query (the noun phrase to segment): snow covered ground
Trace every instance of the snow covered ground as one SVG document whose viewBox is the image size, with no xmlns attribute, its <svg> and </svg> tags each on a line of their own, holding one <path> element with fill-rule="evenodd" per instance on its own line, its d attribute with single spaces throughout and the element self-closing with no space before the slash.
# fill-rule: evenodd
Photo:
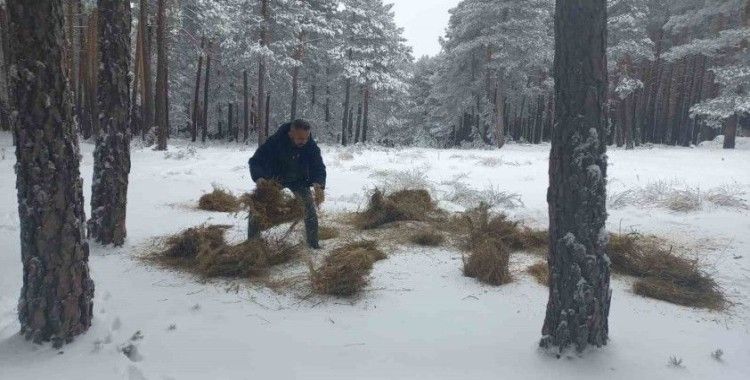
<svg viewBox="0 0 750 380">
<path fill-rule="evenodd" d="M 115 249 L 92 245 L 91 268 L 96 287 L 94 324 L 89 332 L 61 350 L 26 343 L 17 333 L 16 301 L 22 284 L 13 151 L 9 134 L 0 133 L 0 379 L 412 379 L 581 378 L 650 379 L 746 379 L 750 372 L 750 211 L 705 202 L 695 211 L 675 212 L 653 205 L 626 204 L 610 210 L 609 229 L 659 234 L 680 244 L 709 268 L 735 304 L 723 313 L 696 310 L 636 296 L 630 292 L 631 279 L 615 275 L 610 321 L 611 344 L 580 357 L 554 359 L 537 350 L 548 292 L 522 271 L 534 258 L 529 255 L 514 255 L 515 283 L 499 287 L 485 286 L 462 276 L 460 252 L 397 245 L 388 259 L 376 264 L 368 291 L 358 301 L 304 300 L 243 282 L 202 282 L 189 275 L 153 268 L 136 258 L 153 238 L 206 222 L 236 224 L 229 237 L 238 240 L 244 235 L 245 216 L 195 211 L 196 198 L 216 184 L 237 192 L 252 190 L 246 163 L 253 149 L 236 145 L 200 147 L 177 141 L 167 153 L 134 147 L 128 212 L 128 240 L 125 247 Z M 455 193 L 481 196 L 484 190 L 520 194 L 509 214 L 537 227 L 546 227 L 547 145 L 533 146 L 511 144 L 501 150 L 446 150 L 324 147 L 329 172 L 328 201 L 324 206 L 325 219 L 366 205 L 362 190 L 373 186 L 396 187 L 411 183 L 430 186 L 444 208 L 457 210 L 473 199 L 460 199 Z M 750 194 L 750 138 L 739 138 L 737 150 L 725 151 L 716 141 L 696 148 L 660 147 L 610 151 L 609 191 L 614 195 L 656 184 L 703 193 L 724 186 L 736 193 Z M 89 200 L 93 146 L 82 144 L 85 198 Z M 132 343 L 137 352 L 128 359 L 119 349 Z M 682 359 L 682 368 L 667 365 L 671 355 Z M 724 350 L 723 362 L 712 359 L 711 351 Z M 138 330 L 143 337 L 130 340 Z"/>
</svg>

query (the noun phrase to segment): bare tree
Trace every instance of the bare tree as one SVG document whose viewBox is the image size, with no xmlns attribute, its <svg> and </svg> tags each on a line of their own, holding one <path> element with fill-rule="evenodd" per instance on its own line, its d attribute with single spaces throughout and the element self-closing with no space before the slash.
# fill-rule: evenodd
<svg viewBox="0 0 750 380">
<path fill-rule="evenodd" d="M 94 164 L 91 205 L 92 214 L 88 224 L 88 235 L 101 244 L 123 245 L 126 234 L 126 215 L 128 180 L 130 164 L 129 88 L 130 32 L 131 14 L 129 0 L 98 0 L 97 7 L 100 21 L 99 25 L 100 57 L 98 87 L 98 108 L 100 112 L 100 131 L 96 138 L 96 147 L 94 153 Z"/>
<path fill-rule="evenodd" d="M 155 123 L 157 127 L 157 150 L 167 150 L 167 140 L 169 127 L 168 118 L 168 90 L 167 75 L 168 55 L 167 51 L 166 18 L 166 0 L 158 0 L 157 11 L 157 34 L 156 38 L 157 50 L 157 72 L 155 98 Z"/>
<path fill-rule="evenodd" d="M 607 242 L 606 223 L 606 179 L 607 159 L 606 155 L 607 57 L 606 0 L 557 0 L 555 18 L 555 61 L 554 65 L 556 124 L 553 130 L 549 172 L 550 182 L 548 191 L 550 240 L 548 258 L 550 274 L 549 297 L 540 346 L 561 350 L 572 345 L 580 352 L 589 345 L 602 346 L 608 342 L 608 318 L 611 294 L 609 261 L 605 252 Z"/>
<path fill-rule="evenodd" d="M 88 329 L 92 318 L 94 285 L 89 275 L 88 262 L 89 248 L 84 235 L 84 216 L 82 185 L 79 168 L 80 153 L 72 116 L 72 105 L 63 71 L 64 63 L 61 49 L 64 44 L 63 17 L 63 4 L 61 0 L 8 0 L 7 5 L 10 21 L 10 38 L 14 69 L 12 79 L 14 108 L 17 113 L 15 132 L 18 144 L 16 150 L 16 167 L 19 208 L 21 251 L 23 267 L 23 283 L 18 308 L 21 332 L 26 338 L 38 343 L 48 341 L 59 347 Z"/>
</svg>

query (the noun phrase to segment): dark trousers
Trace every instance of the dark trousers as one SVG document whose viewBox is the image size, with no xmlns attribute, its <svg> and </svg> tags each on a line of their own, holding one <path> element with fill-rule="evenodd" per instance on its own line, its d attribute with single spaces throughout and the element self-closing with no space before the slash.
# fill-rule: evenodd
<svg viewBox="0 0 750 380">
<path fill-rule="evenodd" d="M 296 199 L 303 205 L 305 230 L 307 243 L 310 245 L 317 245 L 319 240 L 318 237 L 318 219 L 316 206 L 314 200 L 313 194 L 309 187 L 296 187 L 291 189 Z M 253 213 L 251 212 L 248 217 L 248 240 L 259 237 L 260 236 L 261 228 Z"/>
</svg>

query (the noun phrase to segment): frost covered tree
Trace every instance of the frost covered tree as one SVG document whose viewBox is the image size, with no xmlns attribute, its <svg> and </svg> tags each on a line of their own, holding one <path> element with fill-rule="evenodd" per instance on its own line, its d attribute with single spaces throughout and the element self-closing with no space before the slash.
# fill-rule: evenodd
<svg viewBox="0 0 750 380">
<path fill-rule="evenodd" d="M 13 92 L 14 109 L 17 113 L 14 132 L 17 140 L 16 157 L 16 168 L 20 226 L 21 251 L 23 267 L 23 285 L 18 306 L 18 312 L 22 335 L 36 342 L 52 341 L 55 346 L 61 346 L 88 329 L 92 318 L 94 285 L 89 275 L 88 262 L 89 248 L 85 238 L 85 220 L 81 179 L 79 169 L 80 156 L 77 136 L 74 131 L 71 102 L 63 70 L 64 62 L 61 50 L 64 43 L 63 18 L 63 4 L 61 0 L 8 0 L 7 5 L 10 22 L 10 38 L 12 57 L 11 77 Z"/>
<path fill-rule="evenodd" d="M 130 36 L 131 16 L 129 0 L 98 0 L 100 57 L 98 81 L 98 108 L 100 112 L 99 133 L 96 137 L 96 147 L 94 153 L 94 163 L 91 205 L 91 218 L 88 222 L 88 235 L 101 244 L 123 245 L 126 235 L 126 215 L 128 180 L 130 168 L 130 143 L 131 135 L 129 119 L 130 108 L 129 89 Z"/>
<path fill-rule="evenodd" d="M 579 353 L 589 345 L 602 346 L 608 342 L 608 317 L 611 297 L 609 260 L 605 251 L 607 236 L 605 228 L 606 216 L 606 178 L 607 162 L 605 137 L 606 127 L 606 106 L 608 89 L 607 70 L 607 33 L 606 0 L 557 0 L 555 16 L 555 56 L 554 63 L 556 127 L 552 130 L 552 145 L 550 159 L 548 199 L 549 207 L 549 239 L 548 263 L 550 275 L 549 297 L 540 346 L 560 352 L 573 345 Z"/>
<path fill-rule="evenodd" d="M 706 120 L 708 124 L 717 128 L 724 127 L 724 148 L 730 149 L 734 148 L 739 116 L 750 113 L 750 35 L 750 3 L 745 0 L 705 0 L 698 9 L 691 9 L 684 13 L 672 17 L 666 26 L 674 32 L 692 31 L 692 38 L 685 43 L 675 46 L 665 54 L 668 60 L 677 60 L 690 55 L 703 55 L 711 61 L 711 69 L 718 85 L 718 90 L 714 96 L 693 106 L 690 111 L 692 117 Z"/>
</svg>

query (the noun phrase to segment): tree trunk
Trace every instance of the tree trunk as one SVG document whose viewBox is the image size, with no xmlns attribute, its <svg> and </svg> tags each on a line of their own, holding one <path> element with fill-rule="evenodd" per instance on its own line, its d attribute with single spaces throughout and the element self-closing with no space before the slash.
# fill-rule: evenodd
<svg viewBox="0 0 750 380">
<path fill-rule="evenodd" d="M 341 143 L 344 147 L 348 144 L 347 133 L 348 120 L 350 103 L 351 78 L 347 77 L 345 84 L 345 97 L 343 105 L 342 132 Z M 352 51 L 351 47 L 348 51 L 348 59 L 351 60 L 352 58 Z"/>
<path fill-rule="evenodd" d="M 18 306 L 18 314 L 23 335 L 37 343 L 52 341 L 57 348 L 88 329 L 92 321 L 94 285 L 89 275 L 88 260 L 89 248 L 84 236 L 84 214 L 82 184 L 79 168 L 80 152 L 73 125 L 71 101 L 68 96 L 60 47 L 64 44 L 62 2 L 58 0 L 8 0 L 7 5 L 10 21 L 11 52 L 16 71 L 12 78 L 14 108 L 17 113 L 15 133 L 17 139 L 16 156 L 16 167 L 20 225 L 20 235 L 23 270 L 23 285 Z"/>
<path fill-rule="evenodd" d="M 9 67 L 8 34 L 7 14 L 4 7 L 0 6 L 0 130 L 8 131 L 11 129 L 10 120 L 11 108 L 9 95 L 10 91 L 8 71 Z"/>
<path fill-rule="evenodd" d="M 362 113 L 362 105 L 361 101 L 358 105 L 358 109 L 357 114 L 355 131 L 354 142 L 355 144 L 359 142 L 360 137 L 361 133 Z"/>
<path fill-rule="evenodd" d="M 209 93 L 210 66 L 211 62 L 211 55 L 210 51 L 211 47 L 211 41 L 209 40 L 207 44 L 206 57 L 205 79 L 204 86 L 204 96 L 202 110 L 203 110 L 202 117 L 202 134 L 201 139 L 204 144 L 207 138 L 208 130 L 208 113 L 209 105 L 208 101 Z"/>
<path fill-rule="evenodd" d="M 266 97 L 265 106 L 265 119 L 264 132 L 265 136 L 269 136 L 270 118 L 270 110 L 271 94 L 272 93 L 268 92 Z"/>
<path fill-rule="evenodd" d="M 140 0 L 139 21 L 139 29 L 143 37 L 142 46 L 143 51 L 142 60 L 143 60 L 142 75 L 143 81 L 142 86 L 142 100 L 141 133 L 144 140 L 153 127 L 154 123 L 154 94 L 152 88 L 151 59 L 152 44 L 151 31 L 151 26 L 149 22 L 149 0 Z"/>
<path fill-rule="evenodd" d="M 739 118 L 737 112 L 730 117 L 730 118 L 725 121 L 726 123 L 724 139 L 723 148 L 726 149 L 735 149 L 735 143 Z"/>
<path fill-rule="evenodd" d="M 365 83 L 364 97 L 363 104 L 363 114 L 362 129 L 361 142 L 366 144 L 367 140 L 368 125 L 369 113 L 370 91 L 369 87 L 369 83 Z"/>
<path fill-rule="evenodd" d="M 296 119 L 297 112 L 298 96 L 299 78 L 300 68 L 302 64 L 302 60 L 304 56 L 305 36 L 305 32 L 301 31 L 298 36 L 298 44 L 295 50 L 293 58 L 297 61 L 292 71 L 292 89 L 291 112 L 291 116 L 290 120 L 292 121 Z"/>
<path fill-rule="evenodd" d="M 200 84 L 202 69 L 203 58 L 205 41 L 205 35 L 201 39 L 201 40 L 195 84 L 192 116 L 191 135 L 191 141 L 194 142 L 197 140 L 197 130 L 199 122 L 198 119 L 199 114 L 198 113 L 199 104 Z M 246 82 L 246 75 L 245 80 Z"/>
<path fill-rule="evenodd" d="M 265 89 L 266 63 L 265 56 L 259 56 L 258 79 L 258 125 L 263 127 L 265 120 L 263 119 L 267 118 L 264 101 L 266 96 Z M 261 7 L 260 8 L 262 20 L 260 31 L 260 41 L 261 47 L 265 47 L 269 44 L 268 25 L 270 17 L 268 0 L 260 0 Z M 258 144 L 259 146 L 263 144 L 268 136 L 266 128 L 260 127 L 258 130 Z"/>
<path fill-rule="evenodd" d="M 244 113 L 243 126 L 243 142 L 247 141 L 249 137 L 249 119 L 250 121 L 249 98 L 248 75 L 247 70 L 243 70 L 243 109 Z"/>
<path fill-rule="evenodd" d="M 167 63 L 166 16 L 166 0 L 158 0 L 157 5 L 157 67 L 155 111 L 155 121 L 157 128 L 157 150 L 167 150 L 168 125 L 168 111 L 167 100 L 168 96 L 167 89 Z"/>
<path fill-rule="evenodd" d="M 608 342 L 608 317 L 611 294 L 609 260 L 605 252 L 607 242 L 606 223 L 606 145 L 604 140 L 606 131 L 607 78 L 607 57 L 606 0 L 558 0 L 556 4 L 555 23 L 555 55 L 554 66 L 556 117 L 557 127 L 553 130 L 549 172 L 550 180 L 547 199 L 549 204 L 549 246 L 548 261 L 550 276 L 549 297 L 540 346 L 555 350 L 559 353 L 573 344 L 579 353 L 589 345 L 602 346 Z"/>
<path fill-rule="evenodd" d="M 88 233 L 91 238 L 104 245 L 113 244 L 117 246 L 123 245 L 126 234 L 126 215 L 128 180 L 130 168 L 129 89 L 130 33 L 131 18 L 130 5 L 129 0 L 98 0 L 99 24 L 100 56 L 98 88 L 98 108 L 101 112 L 100 123 L 100 131 L 96 138 L 92 187 L 91 210 L 91 218 L 88 222 Z"/>
<path fill-rule="evenodd" d="M 234 111 L 233 103 L 229 102 L 231 103 L 228 103 L 228 117 L 227 130 L 228 140 L 230 140 L 231 141 L 234 135 L 234 131 L 233 127 L 234 127 L 233 121 Z"/>
</svg>

